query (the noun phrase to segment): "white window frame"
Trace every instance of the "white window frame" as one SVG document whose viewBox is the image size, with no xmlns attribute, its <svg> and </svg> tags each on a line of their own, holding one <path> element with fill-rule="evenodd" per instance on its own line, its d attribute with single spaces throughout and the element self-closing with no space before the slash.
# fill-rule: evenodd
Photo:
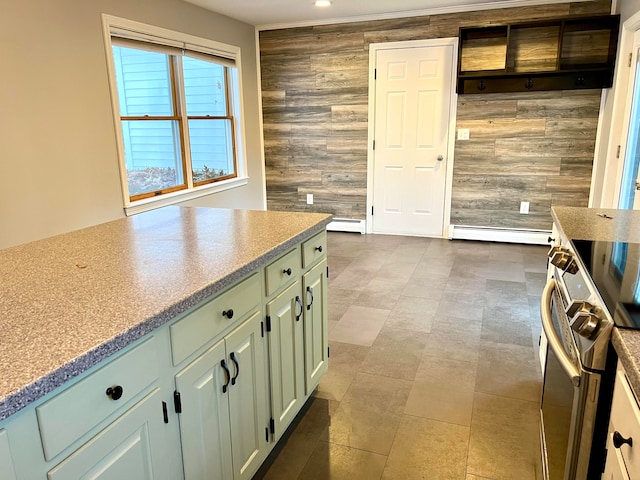
<svg viewBox="0 0 640 480">
<path fill-rule="evenodd" d="M 178 203 L 245 185 L 248 183 L 245 136 L 241 62 L 241 49 L 238 47 L 122 18 L 104 14 L 102 18 L 105 47 L 117 147 L 124 207 L 124 211 L 127 216 L 161 207 Z M 171 46 L 187 46 L 191 50 L 235 60 L 237 75 L 229 75 L 230 109 L 236 120 L 236 177 L 200 186 L 192 186 L 185 189 L 131 202 L 129 195 L 122 129 L 115 68 L 111 37 L 123 32 L 130 32 L 131 36 L 139 40 L 146 40 Z"/>
</svg>

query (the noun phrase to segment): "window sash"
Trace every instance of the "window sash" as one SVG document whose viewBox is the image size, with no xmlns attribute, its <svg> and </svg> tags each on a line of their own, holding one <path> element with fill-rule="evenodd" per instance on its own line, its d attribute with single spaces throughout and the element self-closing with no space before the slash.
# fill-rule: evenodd
<svg viewBox="0 0 640 480">
<path fill-rule="evenodd" d="M 129 201 L 132 202 L 181 190 L 207 185 L 220 181 L 238 177 L 238 167 L 235 117 L 231 113 L 232 94 L 229 81 L 229 67 L 235 67 L 235 59 L 226 58 L 186 49 L 190 44 L 183 43 L 181 47 L 163 43 L 142 41 L 138 39 L 121 37 L 112 35 L 112 45 L 117 46 L 166 54 L 169 61 L 170 69 L 169 73 L 174 115 L 170 116 L 147 115 L 139 116 L 120 116 L 121 123 L 128 120 L 145 121 L 172 120 L 178 123 L 183 184 L 148 192 L 133 194 L 129 193 Z M 182 55 L 224 66 L 224 91 L 226 115 L 222 116 L 218 115 L 190 116 L 186 114 L 186 108 L 182 60 Z M 228 121 L 230 134 L 226 136 L 229 143 L 225 144 L 230 157 L 230 171 L 224 175 L 216 176 L 197 181 L 194 178 L 191 143 L 189 137 L 189 120 L 209 120 Z M 129 181 L 129 173 L 127 168 L 127 184 Z"/>
</svg>

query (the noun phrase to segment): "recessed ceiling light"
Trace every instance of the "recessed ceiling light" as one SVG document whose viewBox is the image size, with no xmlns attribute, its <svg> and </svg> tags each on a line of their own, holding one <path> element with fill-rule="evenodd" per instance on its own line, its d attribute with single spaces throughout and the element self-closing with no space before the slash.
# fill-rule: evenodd
<svg viewBox="0 0 640 480">
<path fill-rule="evenodd" d="M 315 6 L 318 7 L 327 7 L 331 6 L 331 1 L 329 0 L 315 0 Z"/>
</svg>

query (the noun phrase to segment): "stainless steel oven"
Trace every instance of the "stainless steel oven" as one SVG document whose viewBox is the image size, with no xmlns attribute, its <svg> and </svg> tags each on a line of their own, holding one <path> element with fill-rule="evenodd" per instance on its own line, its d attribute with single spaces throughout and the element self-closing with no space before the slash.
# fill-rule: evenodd
<svg viewBox="0 0 640 480">
<path fill-rule="evenodd" d="M 543 470 L 544 479 L 570 480 L 593 478 L 600 478 L 601 471 L 593 460 L 592 447 L 597 420 L 601 386 L 607 360 L 612 323 L 587 275 L 583 271 L 583 265 L 568 247 L 556 246 L 550 250 L 550 264 L 551 274 L 542 296 L 541 307 L 542 326 L 547 343 L 540 414 L 541 418 L 540 428 Z"/>
</svg>

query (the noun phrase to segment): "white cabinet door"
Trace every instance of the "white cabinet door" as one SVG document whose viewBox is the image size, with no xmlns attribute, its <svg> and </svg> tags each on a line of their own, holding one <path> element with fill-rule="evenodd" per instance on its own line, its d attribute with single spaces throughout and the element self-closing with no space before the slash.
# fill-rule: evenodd
<svg viewBox="0 0 640 480">
<path fill-rule="evenodd" d="M 15 471 L 13 466 L 13 462 L 6 432 L 4 429 L 0 429 L 0 480 L 16 480 L 16 476 Z"/>
<path fill-rule="evenodd" d="M 265 458 L 268 451 L 268 440 L 265 433 L 268 423 L 265 409 L 267 394 L 267 384 L 264 366 L 267 361 L 266 352 L 261 334 L 261 311 L 256 313 L 224 338 L 231 377 L 229 388 L 229 402 L 234 480 L 250 479 Z"/>
<path fill-rule="evenodd" d="M 180 423 L 185 479 L 190 480 L 206 479 L 217 480 L 233 479 L 233 472 L 231 452 L 231 438 L 229 420 L 228 386 L 230 378 L 226 374 L 224 368 L 228 368 L 224 340 L 221 340 L 176 375 L 176 385 L 181 404 Z"/>
<path fill-rule="evenodd" d="M 305 392 L 308 396 L 317 386 L 323 374 L 328 370 L 328 330 L 326 262 L 324 260 L 303 276 L 304 312 L 305 373 Z"/>
<path fill-rule="evenodd" d="M 267 335 L 269 342 L 269 357 L 271 388 L 271 399 L 272 413 L 274 420 L 274 436 L 276 441 L 299 411 L 305 400 L 304 377 L 303 308 L 302 300 L 300 296 L 300 283 L 297 281 L 269 303 L 266 308 L 267 322 Z"/>
<path fill-rule="evenodd" d="M 607 453 L 605 468 L 602 476 L 602 480 L 629 480 L 629 478 L 620 449 L 616 449 L 613 444 L 612 437 L 613 439 L 613 433 L 609 432 L 606 445 Z"/>
<path fill-rule="evenodd" d="M 179 443 L 173 434 L 174 426 L 163 423 L 162 398 L 160 389 L 156 388 L 117 420 L 97 435 L 48 473 L 48 480 L 82 480 L 117 480 L 128 479 L 145 480 L 160 479 L 173 480 L 183 477 Z"/>
</svg>

